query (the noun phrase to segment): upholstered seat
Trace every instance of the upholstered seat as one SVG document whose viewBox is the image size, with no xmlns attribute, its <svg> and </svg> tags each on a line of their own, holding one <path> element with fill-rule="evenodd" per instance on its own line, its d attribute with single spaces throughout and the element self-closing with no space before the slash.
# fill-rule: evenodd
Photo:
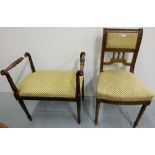
<svg viewBox="0 0 155 155">
<path fill-rule="evenodd" d="M 154 94 L 136 77 L 133 73 L 123 70 L 111 70 L 113 71 L 108 71 L 102 72 L 100 73 L 98 81 L 97 94 L 97 99 L 101 99 L 115 101 L 149 101 L 153 98 Z"/>
<path fill-rule="evenodd" d="M 32 73 L 26 77 L 18 87 L 19 93 L 20 96 L 39 97 L 46 97 L 71 98 L 75 98 L 76 92 L 76 72 L 72 71 L 37 71 L 33 73 Z M 80 86 L 82 89 L 83 76 L 81 76 L 80 79 Z"/>
</svg>

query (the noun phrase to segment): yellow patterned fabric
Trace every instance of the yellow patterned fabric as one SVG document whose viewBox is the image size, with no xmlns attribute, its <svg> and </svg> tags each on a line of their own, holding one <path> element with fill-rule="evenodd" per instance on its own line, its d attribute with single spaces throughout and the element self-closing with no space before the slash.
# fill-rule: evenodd
<svg viewBox="0 0 155 155">
<path fill-rule="evenodd" d="M 100 73 L 98 82 L 97 91 L 97 99 L 103 99 L 113 101 L 151 101 L 154 95 L 153 92 L 152 92 L 139 80 L 137 78 L 133 73 L 123 70 L 115 70 L 111 71 L 107 71 Z"/>
<path fill-rule="evenodd" d="M 21 96 L 38 97 L 48 97 L 71 98 L 75 98 L 76 94 L 76 72 L 72 71 L 37 71 L 33 73 L 32 73 L 25 78 L 19 86 L 18 88 L 20 97 Z M 80 87 L 82 88 L 83 77 L 81 75 L 80 80 Z"/>
<path fill-rule="evenodd" d="M 109 32 L 107 35 L 107 39 L 106 48 L 119 48 L 123 49 L 124 48 L 131 49 L 135 49 L 136 47 L 137 40 L 138 36 L 138 33 L 134 32 L 136 33 L 131 32 L 133 33 L 119 33 Z"/>
</svg>

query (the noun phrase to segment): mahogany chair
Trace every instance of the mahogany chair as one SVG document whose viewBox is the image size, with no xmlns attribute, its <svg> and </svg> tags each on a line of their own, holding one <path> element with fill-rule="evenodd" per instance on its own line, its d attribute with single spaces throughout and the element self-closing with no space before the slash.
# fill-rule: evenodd
<svg viewBox="0 0 155 155">
<path fill-rule="evenodd" d="M 84 69 L 85 56 L 85 52 L 80 53 L 80 70 L 76 72 L 74 71 L 36 71 L 30 53 L 25 53 L 23 57 L 21 57 L 15 61 L 5 69 L 1 71 L 1 75 L 5 75 L 14 93 L 15 98 L 16 98 L 30 121 L 32 121 L 32 118 L 26 107 L 24 103 L 24 100 L 44 100 L 65 101 L 69 101 L 76 102 L 77 104 L 77 120 L 79 125 L 81 120 L 80 113 L 81 104 L 80 102 L 81 98 L 84 99 L 84 73 L 83 69 Z M 10 70 L 20 63 L 23 59 L 27 58 L 28 57 L 32 71 L 32 73 L 27 76 L 18 86 L 16 86 L 9 72 Z"/>
<path fill-rule="evenodd" d="M 141 42 L 143 33 L 143 29 L 110 29 L 104 28 L 103 38 L 101 56 L 100 67 L 100 71 L 97 88 L 96 101 L 96 107 L 95 122 L 96 126 L 98 123 L 98 119 L 99 113 L 100 103 L 114 104 L 119 105 L 142 105 L 142 107 L 134 123 L 133 127 L 136 127 L 144 112 L 147 106 L 150 105 L 152 99 L 154 95 L 133 73 Z M 128 67 L 130 71 L 124 70 L 108 70 L 106 72 L 104 66 L 111 65 L 115 63 L 120 63 Z M 132 53 L 132 59 L 129 61 L 127 58 L 130 52 L 131 55 Z M 105 54 L 107 54 L 108 52 L 109 56 L 111 54 L 110 58 L 106 59 Z"/>
</svg>

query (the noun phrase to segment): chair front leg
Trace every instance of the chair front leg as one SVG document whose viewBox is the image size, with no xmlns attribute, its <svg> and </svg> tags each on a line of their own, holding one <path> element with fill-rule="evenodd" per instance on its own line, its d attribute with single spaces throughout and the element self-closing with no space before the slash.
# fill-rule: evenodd
<svg viewBox="0 0 155 155">
<path fill-rule="evenodd" d="M 95 119 L 95 125 L 99 124 L 98 123 L 99 112 L 100 106 L 100 100 L 99 102 L 96 98 L 96 106 Z"/>
<path fill-rule="evenodd" d="M 81 103 L 79 98 L 77 101 L 77 119 L 79 125 L 81 122 Z"/>
<path fill-rule="evenodd" d="M 135 122 L 134 123 L 133 128 L 135 128 L 138 124 L 143 114 L 146 109 L 146 107 L 149 105 L 145 104 L 141 107 L 141 108 L 139 113 L 137 117 Z"/>
<path fill-rule="evenodd" d="M 20 105 L 27 116 L 27 117 L 31 122 L 32 120 L 32 118 L 27 109 L 26 105 L 25 105 L 23 100 L 18 100 Z"/>
</svg>

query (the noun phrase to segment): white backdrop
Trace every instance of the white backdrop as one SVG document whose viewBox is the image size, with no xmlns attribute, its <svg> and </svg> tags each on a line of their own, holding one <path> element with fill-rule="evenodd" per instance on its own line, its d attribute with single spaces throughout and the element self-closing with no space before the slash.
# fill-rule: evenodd
<svg viewBox="0 0 155 155">
<path fill-rule="evenodd" d="M 57 28 L 51 27 L 53 28 L 0 28 L 0 70 L 6 67 L 7 65 L 20 56 L 22 56 L 27 51 L 31 53 L 36 69 L 41 70 L 75 70 L 79 69 L 79 56 L 81 51 L 86 51 L 85 76 L 85 93 L 87 96 L 91 96 L 95 95 L 96 85 L 96 81 L 99 69 L 99 65 L 101 48 L 102 36 L 103 32 L 102 28 L 80 28 L 82 27 L 74 28 Z M 144 28 L 144 33 L 142 43 L 136 65 L 135 70 L 135 74 L 142 80 L 155 92 L 155 41 L 155 28 Z M 27 63 L 23 62 L 21 65 L 16 68 L 12 74 L 16 83 L 19 83 L 22 78 L 27 74 L 29 69 Z M 4 77 L 0 76 L 0 92 L 7 92 L 11 91 L 8 83 Z"/>
</svg>

